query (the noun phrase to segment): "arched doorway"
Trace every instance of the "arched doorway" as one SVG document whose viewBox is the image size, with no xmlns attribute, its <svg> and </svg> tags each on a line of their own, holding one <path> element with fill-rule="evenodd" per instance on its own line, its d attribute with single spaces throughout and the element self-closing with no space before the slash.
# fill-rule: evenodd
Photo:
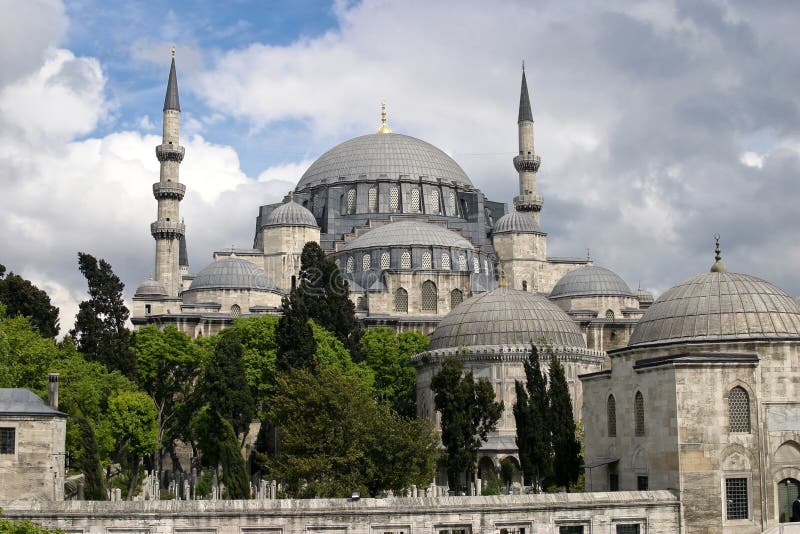
<svg viewBox="0 0 800 534">
<path fill-rule="evenodd" d="M 779 523 L 791 522 L 792 508 L 792 504 L 800 492 L 800 483 L 798 480 L 791 478 L 782 479 L 778 484 Z"/>
</svg>

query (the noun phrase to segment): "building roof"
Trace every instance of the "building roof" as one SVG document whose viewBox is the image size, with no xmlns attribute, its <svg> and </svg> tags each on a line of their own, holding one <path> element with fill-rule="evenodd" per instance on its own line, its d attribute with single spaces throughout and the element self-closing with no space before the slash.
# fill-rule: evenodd
<svg viewBox="0 0 800 534">
<path fill-rule="evenodd" d="M 42 399 L 32 392 L 26 389 L 20 388 L 0 388 L 0 415 L 28 415 L 66 417 L 66 414 L 62 413 L 46 404 Z"/>
<path fill-rule="evenodd" d="M 266 221 L 265 226 L 305 226 L 318 227 L 317 221 L 311 211 L 292 200 L 276 208 L 271 212 Z"/>
<path fill-rule="evenodd" d="M 445 182 L 452 182 L 471 187 L 472 183 L 463 170 L 455 161 L 442 151 L 429 143 L 413 137 L 394 133 L 376 134 L 357 137 L 341 143 L 320 156 L 306 171 L 296 186 L 297 192 L 326 180 L 330 183 L 345 181 L 349 182 L 358 181 L 363 175 L 369 180 L 375 180 L 382 176 L 395 179 L 402 175 L 408 175 L 412 180 L 424 176 L 430 179 L 440 179 Z"/>
<path fill-rule="evenodd" d="M 639 287 L 635 293 L 636 298 L 638 299 L 640 303 L 650 303 L 654 302 L 654 298 L 653 294 Z"/>
<path fill-rule="evenodd" d="M 757 339 L 762 338 L 783 339 L 787 338 L 800 339 L 800 309 L 795 301 L 777 286 L 756 277 L 744 274 L 725 272 L 710 272 L 698 275 L 669 289 L 650 306 L 633 331 L 628 346 L 686 342 Z"/>
<path fill-rule="evenodd" d="M 529 345 L 533 342 L 539 342 L 543 337 L 550 344 L 554 346 L 586 348 L 586 343 L 577 324 L 555 304 L 540 294 L 502 287 L 493 291 L 484 293 L 471 297 L 459 305 L 443 318 L 431 337 L 429 350 L 475 346 L 498 345 Z"/>
<path fill-rule="evenodd" d="M 474 248 L 471 242 L 459 234 L 441 225 L 428 223 L 413 219 L 398 221 L 372 229 L 346 244 L 341 250 L 346 251 L 376 247 L 389 248 L 394 247 L 425 246 L 451 248 L 458 248 L 470 250 Z"/>
<path fill-rule="evenodd" d="M 179 266 L 184 266 L 188 267 L 189 265 L 188 254 L 185 235 L 183 233 L 179 239 Z"/>
<path fill-rule="evenodd" d="M 166 296 L 167 292 L 165 286 L 161 282 L 151 279 L 149 279 L 142 282 L 142 283 L 136 290 L 134 296 Z"/>
<path fill-rule="evenodd" d="M 589 296 L 617 296 L 632 297 L 633 293 L 621 277 L 609 269 L 597 266 L 584 266 L 568 272 L 556 284 L 550 294 L 551 299 L 567 298 Z"/>
<path fill-rule="evenodd" d="M 540 228 L 534 219 L 530 216 L 516 211 L 513 211 L 502 216 L 495 224 L 493 234 L 512 233 L 542 233 Z"/>
<path fill-rule="evenodd" d="M 191 284 L 189 290 L 210 289 L 253 289 L 270 290 L 276 288 L 263 269 L 244 259 L 233 257 L 226 257 L 213 262 L 197 274 Z"/>
</svg>

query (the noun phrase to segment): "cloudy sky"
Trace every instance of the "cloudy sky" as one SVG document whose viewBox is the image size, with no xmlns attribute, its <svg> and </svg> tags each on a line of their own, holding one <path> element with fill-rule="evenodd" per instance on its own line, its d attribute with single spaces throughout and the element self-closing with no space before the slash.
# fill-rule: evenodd
<svg viewBox="0 0 800 534">
<path fill-rule="evenodd" d="M 186 157 L 180 171 L 189 193 L 182 203 L 192 270 L 203 268 L 216 248 L 252 245 L 257 205 L 279 201 L 316 157 L 339 142 L 377 129 L 380 100 L 386 99 L 393 131 L 425 139 L 451 154 L 488 198 L 510 203 L 518 183 L 511 160 L 516 151 L 516 122 L 521 60 L 525 60 L 536 123 L 536 150 L 543 159 L 538 185 L 546 200 L 542 220 L 552 255 L 584 255 L 589 248 L 596 264 L 614 269 L 634 288 L 639 284 L 657 293 L 713 264 L 713 233 L 721 233 L 724 259 L 730 270 L 755 274 L 800 295 L 797 207 L 800 193 L 800 11 L 794 1 L 670 1 L 642 2 L 535 0 L 490 3 L 484 0 L 327 2 L 293 1 L 183 2 L 0 0 L 0 262 L 48 291 L 62 311 L 62 331 L 70 328 L 86 286 L 76 266 L 78 250 L 107 259 L 125 283 L 128 299 L 139 282 L 152 275 L 154 245 L 148 226 L 157 213 L 150 186 L 159 176 L 153 147 L 160 142 L 160 123 L 171 45 L 176 45 Z"/>
</svg>

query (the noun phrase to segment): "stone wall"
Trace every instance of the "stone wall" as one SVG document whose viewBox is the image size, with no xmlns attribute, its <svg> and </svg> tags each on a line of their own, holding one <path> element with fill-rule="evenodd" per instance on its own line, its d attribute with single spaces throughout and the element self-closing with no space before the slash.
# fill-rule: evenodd
<svg viewBox="0 0 800 534">
<path fill-rule="evenodd" d="M 28 415 L 24 416 L 2 415 L 0 419 L 0 428 L 13 428 L 15 433 L 15 454 L 0 454 L 0 500 L 19 499 L 60 500 L 64 498 L 64 471 L 66 428 L 66 417 L 59 417 Z"/>
</svg>

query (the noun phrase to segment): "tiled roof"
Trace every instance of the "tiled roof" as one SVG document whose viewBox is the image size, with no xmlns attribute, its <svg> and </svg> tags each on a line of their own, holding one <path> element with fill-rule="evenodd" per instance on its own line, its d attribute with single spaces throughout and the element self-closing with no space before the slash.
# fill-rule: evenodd
<svg viewBox="0 0 800 534">
<path fill-rule="evenodd" d="M 42 415 L 64 417 L 64 414 L 46 404 L 42 399 L 32 392 L 26 389 L 20 388 L 0 388 L 0 414 L 5 415 Z"/>
</svg>

